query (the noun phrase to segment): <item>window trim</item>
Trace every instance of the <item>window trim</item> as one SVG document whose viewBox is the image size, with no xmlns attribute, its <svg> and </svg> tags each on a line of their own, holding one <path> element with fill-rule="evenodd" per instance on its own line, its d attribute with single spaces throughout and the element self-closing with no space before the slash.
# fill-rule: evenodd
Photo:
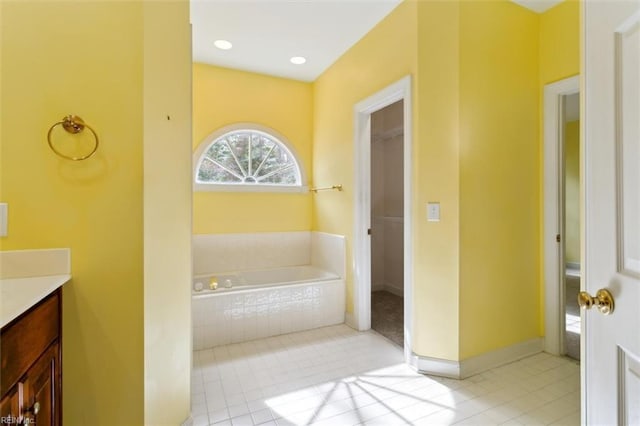
<svg viewBox="0 0 640 426">
<path fill-rule="evenodd" d="M 205 137 L 198 145 L 193 154 L 193 171 L 192 175 L 193 189 L 196 192 L 253 192 L 276 193 L 301 193 L 308 192 L 307 176 L 299 156 L 296 150 L 285 136 L 273 129 L 256 123 L 246 122 L 239 122 L 219 128 Z M 216 140 L 229 133 L 243 130 L 261 132 L 271 137 L 277 142 L 283 145 L 291 154 L 300 174 L 300 185 L 255 184 L 239 183 L 202 183 L 197 181 L 198 171 L 204 154 L 207 150 Z"/>
</svg>

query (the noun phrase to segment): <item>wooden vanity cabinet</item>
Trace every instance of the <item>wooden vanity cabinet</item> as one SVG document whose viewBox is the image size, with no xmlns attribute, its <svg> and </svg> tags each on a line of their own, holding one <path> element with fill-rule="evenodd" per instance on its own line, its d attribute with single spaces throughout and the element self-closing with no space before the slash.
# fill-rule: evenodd
<svg viewBox="0 0 640 426">
<path fill-rule="evenodd" d="M 61 291 L 58 289 L 2 329 L 0 339 L 1 364 L 0 385 L 0 413 L 2 425 L 9 424 L 35 424 L 39 426 L 61 426 L 61 420 L 61 326 Z"/>
</svg>

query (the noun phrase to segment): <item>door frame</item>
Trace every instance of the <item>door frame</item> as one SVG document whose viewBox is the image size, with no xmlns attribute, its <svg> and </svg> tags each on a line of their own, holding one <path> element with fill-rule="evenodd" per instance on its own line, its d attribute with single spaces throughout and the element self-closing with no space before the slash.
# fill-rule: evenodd
<svg viewBox="0 0 640 426">
<path fill-rule="evenodd" d="M 354 309 L 353 326 L 360 331 L 371 329 L 371 238 L 367 231 L 371 226 L 371 133 L 370 128 L 371 116 L 374 112 L 403 99 L 403 137 L 404 223 L 403 227 L 404 243 L 404 281 L 403 286 L 404 300 L 409 302 L 404 304 L 404 344 L 405 360 L 410 360 L 412 335 L 412 269 L 413 260 L 412 251 L 412 224 L 411 220 L 412 202 L 412 121 L 411 76 L 407 76 L 354 105 L 354 213 Z"/>
<path fill-rule="evenodd" d="M 544 93 L 544 207 L 543 243 L 544 255 L 544 267 L 545 351 L 555 355 L 560 355 L 564 353 L 565 310 L 564 306 L 565 294 L 561 276 L 564 272 L 564 255 L 563 251 L 565 235 L 563 219 L 564 213 L 564 191 L 561 187 L 564 183 L 564 129 L 561 125 L 564 121 L 564 96 L 580 92 L 580 80 L 578 75 L 544 86 Z M 556 242 L 556 235 L 561 235 L 561 243 Z"/>
</svg>

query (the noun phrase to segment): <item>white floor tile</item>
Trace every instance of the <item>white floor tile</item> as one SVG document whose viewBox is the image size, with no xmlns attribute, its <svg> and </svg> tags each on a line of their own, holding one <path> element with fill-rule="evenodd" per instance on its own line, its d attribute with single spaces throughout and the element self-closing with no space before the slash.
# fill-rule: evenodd
<svg viewBox="0 0 640 426">
<path fill-rule="evenodd" d="M 249 401 L 247 404 L 248 407 L 250 412 L 252 413 L 263 410 L 264 409 L 269 409 L 269 405 L 262 399 L 257 399 L 255 400 Z"/>
<path fill-rule="evenodd" d="M 206 403 L 209 411 L 215 411 L 225 409 L 227 408 L 226 404 L 223 398 L 218 395 L 214 395 L 212 396 L 207 398 L 207 399 Z"/>
<path fill-rule="evenodd" d="M 217 423 L 226 420 L 230 418 L 227 408 L 220 410 L 209 411 L 209 419 L 211 423 Z"/>
<path fill-rule="evenodd" d="M 267 408 L 265 408 L 265 409 L 251 413 L 251 417 L 252 417 L 254 423 L 257 425 L 273 420 L 272 413 L 271 415 L 271 410 Z"/>
<path fill-rule="evenodd" d="M 246 402 L 245 397 L 243 393 L 230 394 L 226 392 L 225 393 L 225 399 L 227 406 L 232 406 L 245 403 Z"/>
<path fill-rule="evenodd" d="M 324 426 L 338 426 L 336 425 L 344 426 L 348 426 L 360 424 L 362 420 L 356 411 L 350 411 L 331 417 L 325 419 L 317 422 L 312 423 L 313 425 Z"/>
<path fill-rule="evenodd" d="M 416 404 L 396 410 L 396 411 L 400 416 L 410 422 L 413 422 L 421 418 L 439 411 L 443 409 L 436 405 L 431 404 L 424 402 Z"/>
<path fill-rule="evenodd" d="M 194 422 L 194 426 L 208 426 L 209 424 L 209 418 L 207 414 L 202 414 L 200 415 L 194 415 L 193 418 Z"/>
<path fill-rule="evenodd" d="M 206 396 L 204 392 L 202 393 L 196 393 L 192 392 L 191 395 L 191 399 L 192 405 L 199 405 L 206 404 Z"/>
<path fill-rule="evenodd" d="M 253 426 L 254 424 L 250 414 L 249 416 L 249 414 L 241 416 L 231 418 L 231 422 L 232 426 Z"/>
<path fill-rule="evenodd" d="M 491 426 L 497 425 L 501 424 L 497 422 L 490 417 L 483 413 L 480 413 L 459 422 L 454 425 L 467 426 Z"/>
<path fill-rule="evenodd" d="M 364 407 L 357 409 L 363 421 L 367 421 L 370 420 L 387 415 L 392 411 L 389 408 L 379 403 L 368 405 Z"/>
<path fill-rule="evenodd" d="M 229 406 L 228 409 L 229 414 L 231 418 L 249 414 L 250 412 L 247 404 L 246 403 L 242 403 L 233 406 Z"/>
<path fill-rule="evenodd" d="M 580 412 L 581 411 L 577 410 L 568 415 L 561 418 L 551 423 L 553 425 L 579 425 L 580 423 Z"/>
<path fill-rule="evenodd" d="M 199 416 L 203 416 L 208 414 L 208 410 L 207 405 L 205 400 L 201 403 L 194 403 L 192 400 L 192 408 L 191 412 L 194 417 Z"/>
<path fill-rule="evenodd" d="M 391 412 L 391 413 L 365 421 L 363 424 L 368 425 L 390 426 L 411 424 L 401 417 L 396 413 Z"/>
<path fill-rule="evenodd" d="M 523 424 L 516 420 L 517 419 L 513 419 L 501 424 L 501 426 L 522 426 Z M 578 424 L 580 423 L 575 423 Z"/>
<path fill-rule="evenodd" d="M 580 424 L 579 367 L 574 361 L 542 353 L 483 373 L 465 380 L 455 380 L 418 374 L 404 363 L 403 350 L 374 332 L 357 332 L 344 325 L 340 325 L 219 347 L 194 352 L 194 364 L 192 394 L 194 424 L 206 426 L 210 424 L 287 426 L 312 424 L 343 426 L 360 424 L 389 426 L 398 424 L 425 425 L 527 425 L 550 424 L 571 426 Z"/>
</svg>

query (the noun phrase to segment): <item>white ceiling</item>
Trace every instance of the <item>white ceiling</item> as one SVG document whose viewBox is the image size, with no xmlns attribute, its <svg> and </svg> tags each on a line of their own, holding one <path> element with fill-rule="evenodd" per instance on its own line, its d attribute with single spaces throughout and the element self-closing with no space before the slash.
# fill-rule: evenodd
<svg viewBox="0 0 640 426">
<path fill-rule="evenodd" d="M 542 13 L 560 3 L 565 0 L 510 0 L 520 5 L 533 11 L 538 13 Z"/>
<path fill-rule="evenodd" d="M 313 81 L 399 4 L 402 0 L 191 0 L 191 21 L 193 25 L 193 61 L 305 81 Z M 540 13 L 563 0 L 511 0 Z M 214 40 L 225 39 L 234 44 L 231 50 L 220 50 L 213 46 Z M 294 65 L 288 60 L 294 56 L 304 56 L 308 61 L 302 65 Z"/>
<path fill-rule="evenodd" d="M 401 0 L 191 0 L 191 21 L 193 25 L 193 61 L 307 81 L 313 81 L 399 4 Z M 225 39 L 233 43 L 233 49 L 225 51 L 215 48 L 212 43 L 218 39 Z M 289 59 L 294 56 L 304 56 L 308 61 L 302 65 L 291 64 Z"/>
</svg>

